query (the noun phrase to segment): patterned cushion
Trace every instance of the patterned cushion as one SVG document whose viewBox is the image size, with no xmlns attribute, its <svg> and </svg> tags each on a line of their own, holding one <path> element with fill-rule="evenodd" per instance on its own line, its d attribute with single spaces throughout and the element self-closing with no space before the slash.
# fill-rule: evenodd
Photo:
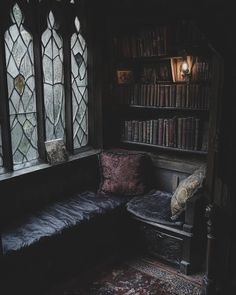
<svg viewBox="0 0 236 295">
<path fill-rule="evenodd" d="M 201 166 L 200 168 L 196 170 L 193 174 L 188 177 L 180 182 L 178 186 L 171 199 L 171 204 L 172 220 L 176 220 L 181 214 L 185 209 L 185 205 L 188 198 L 191 198 L 198 189 L 202 187 L 205 176 L 205 172 L 206 172 L 205 166 Z"/>
<path fill-rule="evenodd" d="M 151 162 L 150 156 L 149 158 L 147 154 L 140 153 L 136 153 L 126 152 L 128 153 L 107 151 L 103 152 L 99 155 L 100 162 L 101 178 L 101 182 L 99 190 L 99 193 L 106 194 L 111 194 L 129 196 L 140 195 L 148 191 L 150 186 L 149 183 L 150 176 L 148 174 L 152 172 L 149 169 Z"/>
</svg>

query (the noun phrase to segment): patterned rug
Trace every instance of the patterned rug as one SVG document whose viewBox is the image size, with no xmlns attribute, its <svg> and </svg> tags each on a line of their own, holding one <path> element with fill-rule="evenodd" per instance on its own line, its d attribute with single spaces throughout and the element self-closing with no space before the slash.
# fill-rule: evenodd
<svg viewBox="0 0 236 295">
<path fill-rule="evenodd" d="M 118 265 L 106 267 L 106 269 L 93 269 L 93 272 L 82 277 L 76 278 L 60 286 L 45 295 L 191 295 L 201 295 L 201 287 L 202 275 L 186 276 L 178 272 L 175 268 L 169 267 L 157 261 L 148 259 L 138 259 Z"/>
</svg>

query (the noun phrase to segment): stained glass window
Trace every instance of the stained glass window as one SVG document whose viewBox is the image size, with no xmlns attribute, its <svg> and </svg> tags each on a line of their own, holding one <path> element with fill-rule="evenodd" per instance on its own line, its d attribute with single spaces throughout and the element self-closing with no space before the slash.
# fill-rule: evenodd
<svg viewBox="0 0 236 295">
<path fill-rule="evenodd" d="M 36 107 L 35 90 L 35 82 L 34 69 L 32 37 L 23 26 L 24 19 L 21 11 L 18 5 L 14 4 L 11 14 L 11 17 L 13 24 L 5 33 L 5 40 L 6 62 L 8 88 L 10 121 L 12 145 L 13 163 L 16 164 L 21 164 L 38 158 L 37 145 Z"/>
<path fill-rule="evenodd" d="M 56 25 L 54 16 L 52 12 L 50 12 L 48 18 L 48 26 L 46 30 L 42 36 L 42 57 L 43 61 L 44 85 L 44 102 L 45 108 L 46 130 L 46 139 L 50 140 L 64 137 L 65 123 L 65 112 L 64 107 L 65 103 L 64 86 L 63 63 L 63 44 L 62 39 L 56 31 Z"/>
<path fill-rule="evenodd" d="M 0 173 L 34 165 L 40 161 L 46 161 L 45 148 L 44 142 L 61 138 L 67 140 L 66 144 L 70 152 L 79 152 L 79 148 L 88 145 L 88 76 L 87 47 L 78 18 L 74 18 L 75 0 L 70 0 L 68 5 L 59 6 L 52 2 L 51 11 L 47 10 L 48 6 L 45 0 L 33 3 L 26 0 L 21 8 L 21 1 L 15 0 L 10 6 L 9 14 L 11 23 L 6 26 L 5 33 L 0 36 L 4 48 L 5 58 L 0 60 L 1 69 L 4 69 L 4 81 L 1 85 L 2 89 L 1 105 L 5 111 L 1 113 L 0 132 L 0 169 Z M 58 13 L 61 8 L 68 18 L 67 22 L 58 23 L 53 13 L 56 8 Z M 47 23 L 44 28 L 44 21 L 39 23 L 37 18 L 32 15 L 36 10 L 41 12 Z M 60 32 L 69 32 L 73 23 L 74 27 L 73 34 L 60 36 Z M 42 32 L 40 37 L 35 37 L 36 32 Z M 3 131 L 6 138 L 1 138 Z M 8 17 L 4 21 L 9 22 Z M 31 14 L 31 17 L 25 18 Z"/>
<path fill-rule="evenodd" d="M 88 143 L 88 92 L 87 85 L 88 87 L 87 68 L 87 48 L 86 43 L 80 32 L 80 24 L 77 16 L 75 20 L 76 33 L 73 34 L 71 40 L 71 72 L 72 86 L 73 120 L 73 132 L 74 148 L 78 148 L 84 146 Z"/>
</svg>

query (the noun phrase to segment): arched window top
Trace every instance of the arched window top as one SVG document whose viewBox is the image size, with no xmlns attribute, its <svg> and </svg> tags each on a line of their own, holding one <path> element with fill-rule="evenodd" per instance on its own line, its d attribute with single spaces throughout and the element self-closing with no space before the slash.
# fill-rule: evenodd
<svg viewBox="0 0 236 295">
<path fill-rule="evenodd" d="M 24 20 L 22 12 L 18 4 L 16 3 L 13 7 L 11 12 L 11 16 L 12 22 L 16 24 L 19 27 L 23 24 Z"/>
<path fill-rule="evenodd" d="M 80 22 L 77 16 L 75 19 L 75 27 L 78 33 L 80 32 Z"/>
<path fill-rule="evenodd" d="M 55 24 L 55 19 L 54 15 L 52 11 L 50 11 L 47 19 L 48 28 L 51 29 L 56 29 Z"/>
</svg>

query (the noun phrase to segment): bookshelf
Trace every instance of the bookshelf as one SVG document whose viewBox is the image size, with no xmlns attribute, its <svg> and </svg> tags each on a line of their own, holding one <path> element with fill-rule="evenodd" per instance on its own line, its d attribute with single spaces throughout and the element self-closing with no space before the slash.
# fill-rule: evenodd
<svg viewBox="0 0 236 295">
<path fill-rule="evenodd" d="M 181 25 L 154 25 L 118 34 L 112 37 L 113 61 L 112 67 L 113 79 L 112 95 L 118 106 L 115 111 L 120 112 L 116 117 L 120 117 L 119 124 L 119 141 L 121 145 L 158 149 L 169 152 L 202 155 L 207 155 L 208 145 L 209 112 L 211 93 L 211 56 L 210 52 L 202 41 L 202 36 L 196 32 L 187 22 L 181 22 Z M 187 71 L 184 72 L 184 63 L 187 63 Z"/>
<path fill-rule="evenodd" d="M 136 142 L 132 141 L 124 140 L 123 143 L 126 144 L 135 146 L 136 144 L 137 146 L 140 145 L 150 147 L 159 148 L 163 149 L 161 150 L 180 152 L 185 152 L 191 154 L 196 154 L 205 155 L 208 153 L 205 151 L 195 151 L 188 149 L 182 149 L 170 147 L 163 146 L 150 144 Z"/>
</svg>

